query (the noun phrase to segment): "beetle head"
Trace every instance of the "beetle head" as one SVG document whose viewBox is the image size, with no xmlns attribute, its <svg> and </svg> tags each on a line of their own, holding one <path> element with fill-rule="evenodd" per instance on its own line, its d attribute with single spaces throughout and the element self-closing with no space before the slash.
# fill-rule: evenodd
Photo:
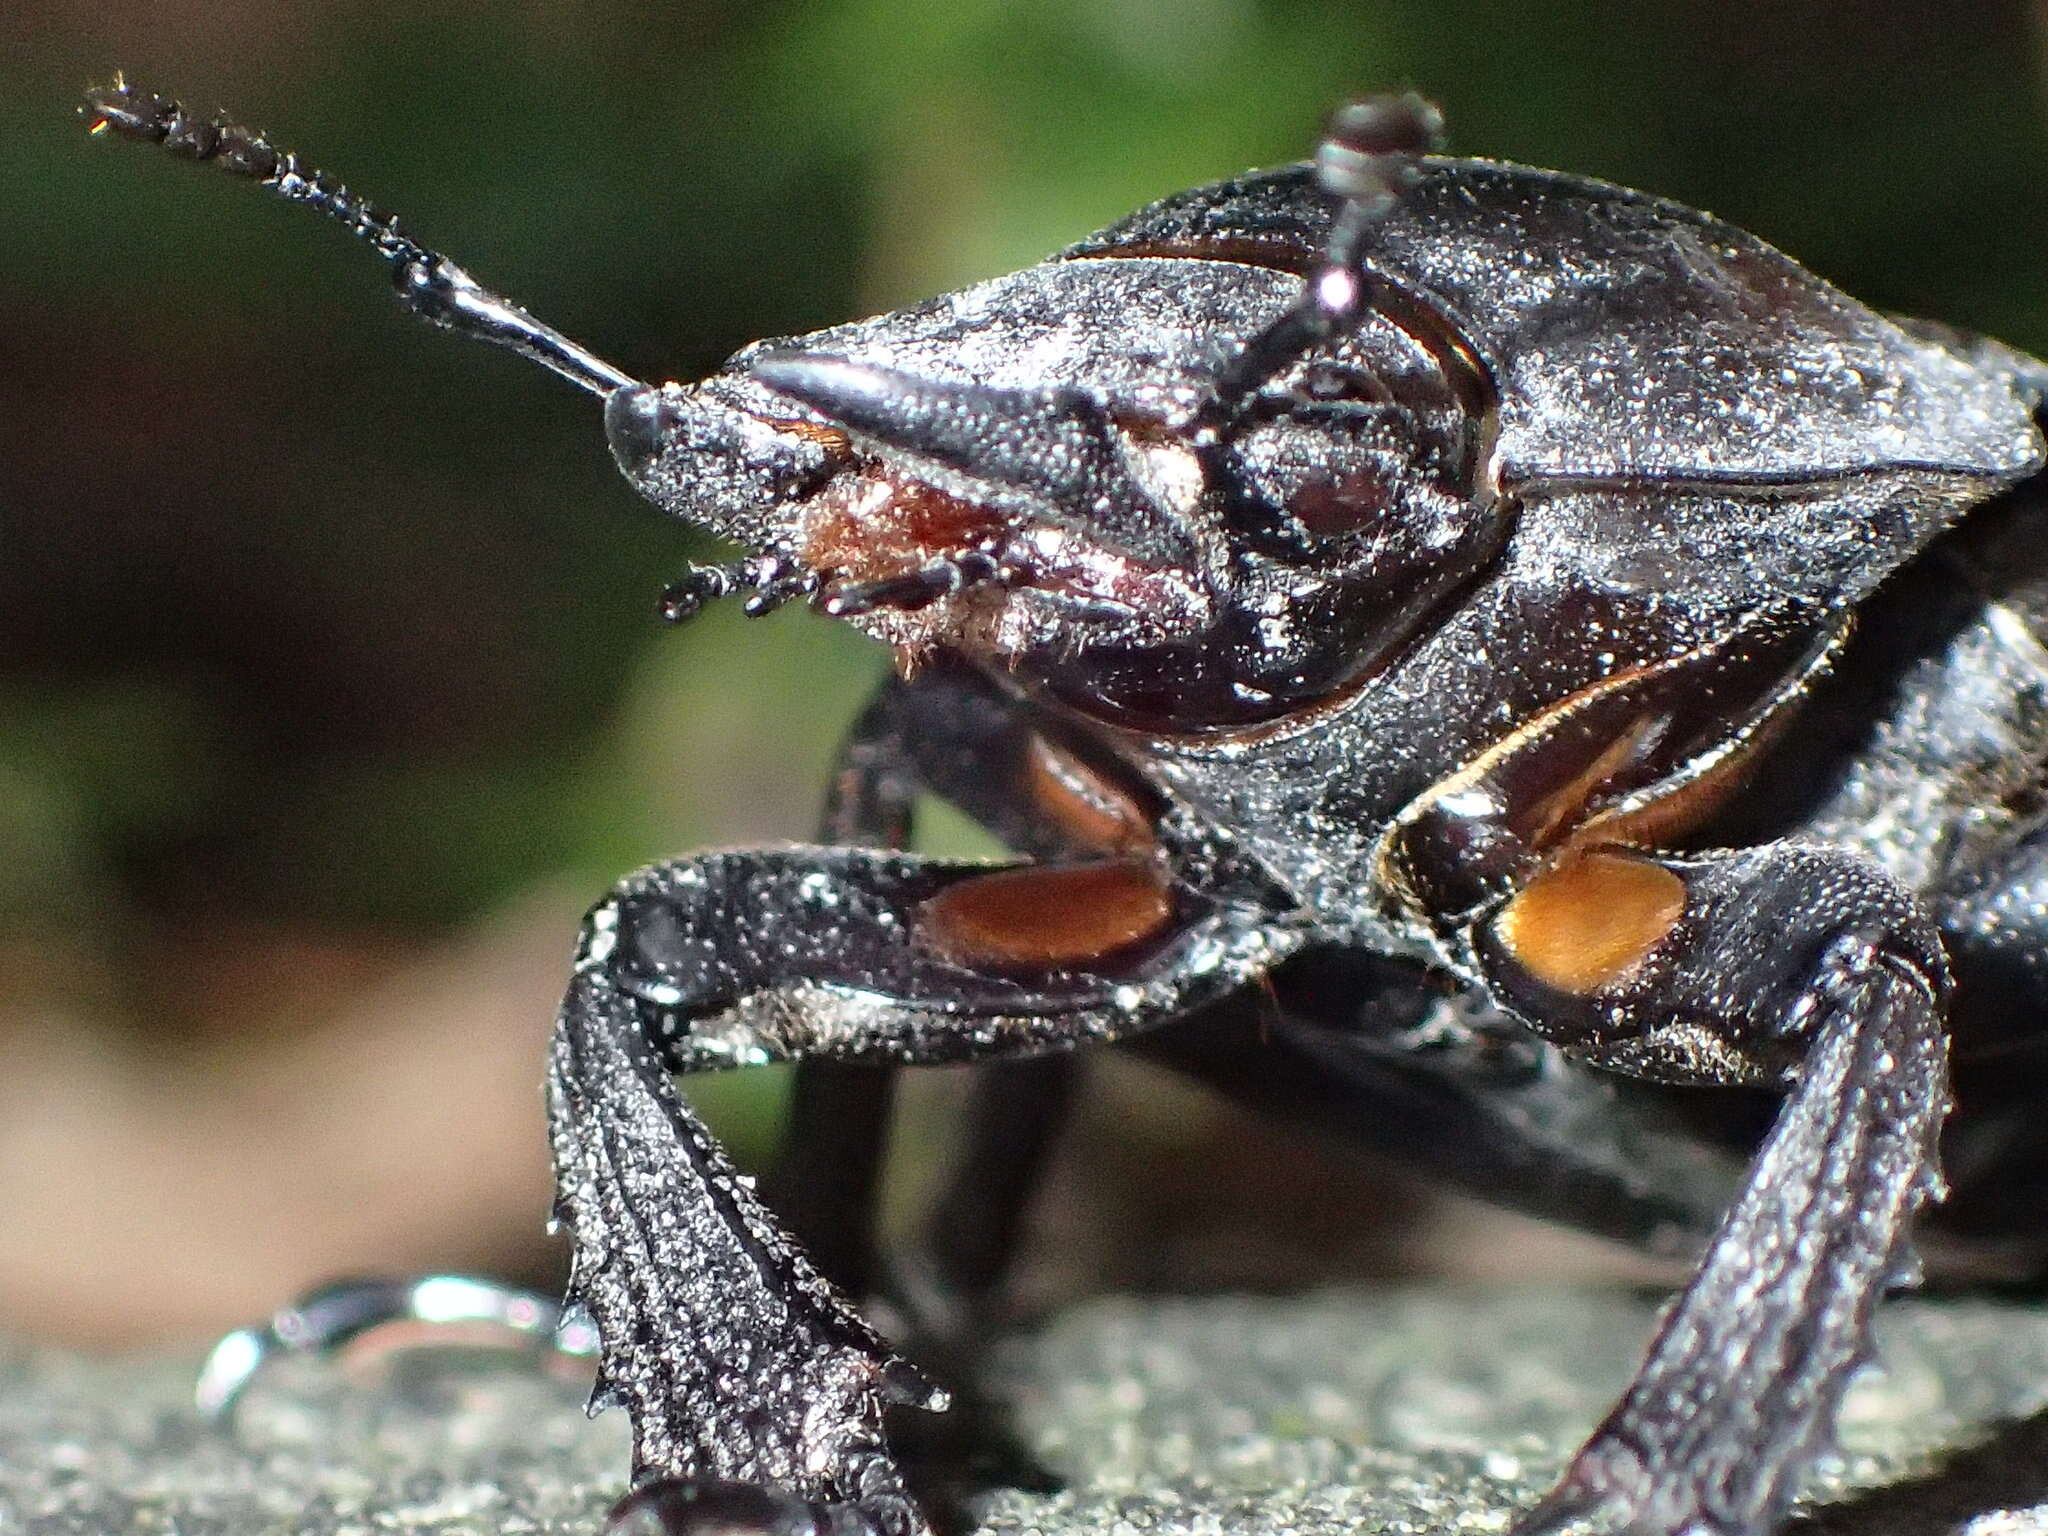
<svg viewBox="0 0 2048 1536">
<path fill-rule="evenodd" d="M 703 385 L 619 390 L 607 406 L 611 442 L 622 469 L 649 498 L 758 552 L 682 594 L 681 609 L 743 581 L 757 587 L 756 608 L 796 591 L 911 655 L 945 646 L 1003 667 L 1089 713 L 1152 730 L 1211 729 L 1274 717 L 1330 694 L 1369 670 L 1498 545 L 1501 520 L 1485 487 L 1488 389 L 1468 356 L 1403 305 L 1373 301 L 1361 250 L 1432 127 L 1405 104 L 1398 143 L 1324 179 L 1344 207 L 1323 266 L 1305 275 L 1199 253 L 1138 253 L 1053 262 L 882 318 L 747 350 Z"/>
<path fill-rule="evenodd" d="M 1455 334 L 1369 274 L 1364 255 L 1375 227 L 1406 194 L 1441 123 L 1416 96 L 1355 103 L 1336 114 L 1315 158 L 1316 181 L 1337 207 L 1322 259 L 1305 272 L 1239 259 L 1230 250 L 1126 250 L 1056 261 L 882 318 L 743 351 L 726 370 L 695 386 L 641 384 L 488 289 L 345 187 L 222 115 L 209 121 L 119 79 L 86 95 L 89 126 L 217 165 L 334 218 L 391 262 L 401 304 L 434 324 L 517 351 L 605 399 L 608 436 L 623 471 L 656 504 L 754 552 L 734 565 L 696 571 L 670 595 L 674 616 L 744 585 L 752 612 L 802 594 L 909 655 L 947 646 L 993 664 L 1093 715 L 1160 732 L 1219 728 L 1279 716 L 1343 688 L 1382 659 L 1499 544 L 1501 518 L 1485 489 L 1490 389 Z"/>
</svg>

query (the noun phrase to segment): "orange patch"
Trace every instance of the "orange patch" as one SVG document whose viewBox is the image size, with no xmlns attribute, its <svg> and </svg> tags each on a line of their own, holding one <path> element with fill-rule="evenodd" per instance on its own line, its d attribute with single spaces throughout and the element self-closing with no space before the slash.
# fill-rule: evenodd
<svg viewBox="0 0 2048 1536">
<path fill-rule="evenodd" d="M 1574 996 L 1586 996 L 1622 977 L 1637 965 L 1673 930 L 1684 912 L 1686 891 L 1681 878 L 1659 864 L 1621 852 L 1596 850 L 1541 875 L 1511 899 L 1495 921 L 1495 933 L 1511 958 L 1540 984 Z"/>
<path fill-rule="evenodd" d="M 921 911 L 920 938 L 935 951 L 958 964 L 998 969 L 1048 969 L 1094 963 L 1162 932 L 1174 913 L 1168 892 L 1150 866 L 1125 860 L 1082 865 L 1017 867 L 963 880 L 934 896 Z"/>
<path fill-rule="evenodd" d="M 1131 852 L 1151 843 L 1152 829 L 1144 811 L 1128 793 L 1079 759 L 1057 748 L 1042 737 L 1033 736 L 1027 762 L 1028 785 L 1034 803 L 1067 837 L 1084 846 L 1110 852 Z"/>
<path fill-rule="evenodd" d="M 1639 716 L 1570 780 L 1537 802 L 1520 820 L 1527 827 L 1526 838 L 1536 848 L 1548 848 L 1564 830 L 1581 819 L 1593 798 L 1620 774 L 1633 765 L 1645 740 L 1657 722 L 1651 716 Z"/>
</svg>

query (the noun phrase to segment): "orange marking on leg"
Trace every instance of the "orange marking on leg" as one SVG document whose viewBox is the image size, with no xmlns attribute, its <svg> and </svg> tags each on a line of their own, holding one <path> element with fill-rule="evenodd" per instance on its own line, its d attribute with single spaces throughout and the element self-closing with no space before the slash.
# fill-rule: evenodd
<svg viewBox="0 0 2048 1536">
<path fill-rule="evenodd" d="M 1151 844 L 1154 832 L 1145 811 L 1126 790 L 1089 765 L 1038 735 L 1032 736 L 1026 770 L 1031 797 L 1036 806 L 1071 839 L 1085 847 L 1106 852 L 1133 853 Z"/>
<path fill-rule="evenodd" d="M 1686 894 L 1682 879 L 1661 865 L 1618 851 L 1594 851 L 1539 876 L 1509 901 L 1495 921 L 1495 932 L 1509 956 L 1537 982 L 1563 993 L 1584 997 L 1617 980 L 1636 966 L 1671 932 L 1683 914 Z"/>
<path fill-rule="evenodd" d="M 1095 963 L 1161 933 L 1171 921 L 1174 909 L 1167 889 L 1151 866 L 1122 860 L 1090 864 L 1012 868 L 962 880 L 937 894 L 921 909 L 919 937 L 943 957 L 964 965 L 1005 970 L 1058 968 Z"/>
</svg>

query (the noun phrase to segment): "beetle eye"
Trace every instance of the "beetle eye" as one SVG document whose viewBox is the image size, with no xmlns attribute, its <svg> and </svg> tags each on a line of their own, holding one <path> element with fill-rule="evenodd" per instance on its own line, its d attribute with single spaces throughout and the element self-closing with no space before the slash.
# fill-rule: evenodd
<svg viewBox="0 0 2048 1536">
<path fill-rule="evenodd" d="M 1394 504 L 1392 477 L 1377 466 L 1364 466 L 1338 475 L 1308 479 L 1295 493 L 1290 508 L 1294 520 L 1318 541 L 1367 530 L 1380 524 Z"/>
<path fill-rule="evenodd" d="M 1302 396 L 1314 402 L 1354 401 L 1391 404 L 1395 398 L 1386 383 L 1375 374 L 1329 360 L 1317 360 L 1305 369 L 1299 389 Z"/>
<path fill-rule="evenodd" d="M 1375 536 L 1418 475 L 1415 419 L 1409 411 L 1391 404 L 1368 404 L 1348 395 L 1339 399 L 1299 404 L 1284 416 L 1259 424 L 1236 443 L 1242 496 L 1253 523 L 1277 531 L 1305 554 L 1334 540 Z M 1344 369 L 1341 387 L 1350 390 L 1367 377 Z"/>
</svg>

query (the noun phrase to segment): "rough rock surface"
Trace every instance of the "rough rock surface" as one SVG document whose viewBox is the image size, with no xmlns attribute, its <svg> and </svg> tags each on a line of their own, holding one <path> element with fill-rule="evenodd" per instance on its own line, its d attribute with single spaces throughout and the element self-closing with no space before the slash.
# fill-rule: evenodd
<svg viewBox="0 0 2048 1536">
<path fill-rule="evenodd" d="M 1337 1292 L 1301 1300 L 1106 1301 L 1074 1310 L 1001 1350 L 989 1367 L 990 1392 L 1013 1410 L 1023 1443 L 1068 1484 L 1060 1494 L 990 1493 L 978 1505 L 986 1530 L 1016 1536 L 1317 1536 L 1371 1532 L 1497 1532 L 1542 1489 L 1628 1376 L 1655 1316 L 1648 1302 L 1596 1292 L 1491 1293 Z M 582 1418 L 579 1386 L 521 1367 L 402 1354 L 371 1379 L 307 1361 L 289 1365 L 250 1397 L 234 1437 L 203 1430 L 189 1410 L 190 1361 L 104 1363 L 0 1344 L 0 1534 L 247 1536 L 595 1531 L 626 1463 L 623 1423 Z M 2048 1310 L 1980 1301 L 1896 1304 L 1884 1317 L 1883 1370 L 1859 1383 L 1846 1417 L 1843 1455 L 1816 1479 L 1807 1502 L 1819 1531 L 1870 1536 L 2048 1534 Z"/>
</svg>

